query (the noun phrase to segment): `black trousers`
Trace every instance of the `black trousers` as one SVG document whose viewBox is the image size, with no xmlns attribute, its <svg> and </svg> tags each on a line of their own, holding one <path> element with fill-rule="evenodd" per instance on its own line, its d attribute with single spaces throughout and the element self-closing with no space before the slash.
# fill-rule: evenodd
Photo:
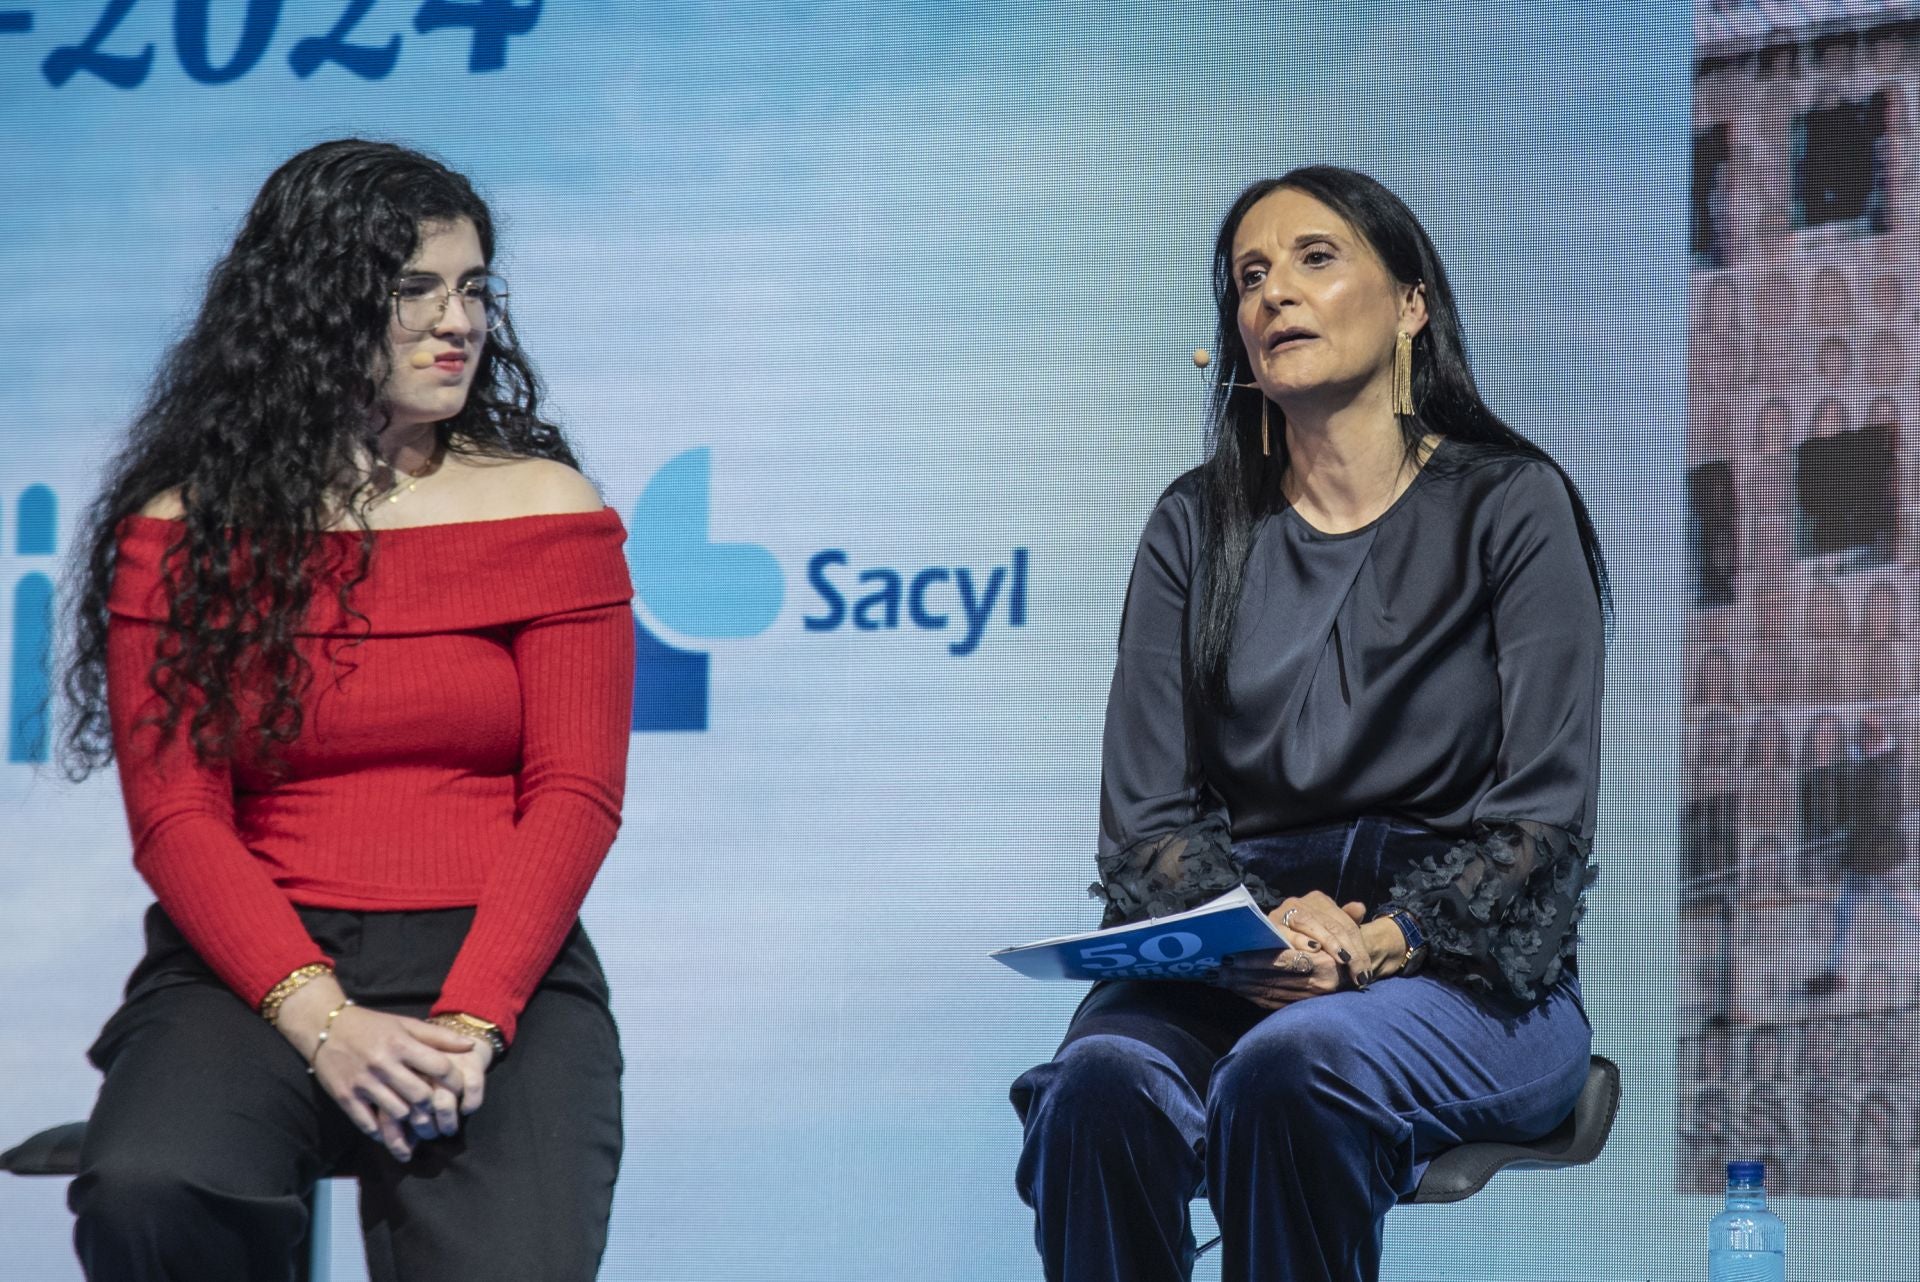
<svg viewBox="0 0 1920 1282">
<path fill-rule="evenodd" d="M 288 1278 L 309 1231 L 303 1195 L 329 1170 L 357 1174 L 370 1274 L 374 1282 L 569 1282 L 594 1278 L 604 1246 L 622 1145 L 619 1045 L 601 965 L 577 924 L 521 1017 L 514 1045 L 489 1073 L 485 1101 L 453 1137 L 421 1142 L 410 1163 L 395 1162 L 377 1142 L 358 1132 L 284 1039 L 217 979 L 156 905 L 147 916 L 148 951 L 88 1057 L 106 1074 L 69 1198 L 79 1259 L 93 1282 L 278 1282 Z M 472 909 L 383 913 L 301 909 L 300 915 L 348 993 L 365 1006 L 418 1017 L 427 1012 L 472 921 Z"/>
</svg>

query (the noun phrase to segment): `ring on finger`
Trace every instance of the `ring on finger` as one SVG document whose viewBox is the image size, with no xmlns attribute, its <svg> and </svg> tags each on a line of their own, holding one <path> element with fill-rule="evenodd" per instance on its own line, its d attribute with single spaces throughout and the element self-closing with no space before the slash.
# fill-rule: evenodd
<svg viewBox="0 0 1920 1282">
<path fill-rule="evenodd" d="M 1298 906 L 1287 908 L 1281 919 L 1281 927 L 1284 929 L 1290 928 L 1290 924 L 1293 917 L 1298 911 Z"/>
</svg>

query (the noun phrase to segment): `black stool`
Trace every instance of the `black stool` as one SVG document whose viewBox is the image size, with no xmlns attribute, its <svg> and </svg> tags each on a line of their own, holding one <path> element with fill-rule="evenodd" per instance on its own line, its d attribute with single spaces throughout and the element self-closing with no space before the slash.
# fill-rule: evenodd
<svg viewBox="0 0 1920 1282">
<path fill-rule="evenodd" d="M 0 1155 L 0 1170 L 23 1176 L 73 1176 L 78 1173 L 80 1153 L 85 1134 L 86 1122 L 71 1122 L 41 1131 Z M 328 1202 L 325 1180 L 338 1172 L 329 1172 L 306 1197 L 310 1228 L 307 1248 L 294 1259 L 294 1282 L 326 1282 L 328 1263 L 323 1214 Z"/>
<path fill-rule="evenodd" d="M 1441 1204 L 1461 1201 L 1480 1191 L 1500 1169 L 1560 1169 L 1592 1162 L 1603 1149 L 1617 1114 L 1621 1089 L 1619 1068 L 1612 1060 L 1596 1054 L 1590 1058 L 1589 1074 L 1570 1116 L 1547 1136 L 1528 1143 L 1476 1142 L 1445 1150 L 1432 1159 L 1414 1193 L 1403 1204 Z M 1217 1236 L 1199 1249 L 1202 1254 L 1220 1242 Z"/>
</svg>

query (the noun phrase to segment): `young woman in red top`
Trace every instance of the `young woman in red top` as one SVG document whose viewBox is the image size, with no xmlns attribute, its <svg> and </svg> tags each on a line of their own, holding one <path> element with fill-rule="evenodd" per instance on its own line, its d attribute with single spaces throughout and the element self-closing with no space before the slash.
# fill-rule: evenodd
<svg viewBox="0 0 1920 1282">
<path fill-rule="evenodd" d="M 87 1276 L 102 1279 L 286 1278 L 307 1232 L 303 1194 L 329 1169 L 359 1174 L 370 1269 L 375 1279 L 592 1278 L 602 1249 L 621 1145 L 618 1041 L 600 968 L 575 916 L 619 825 L 630 719 L 633 640 L 623 530 L 538 407 L 538 384 L 507 319 L 490 212 L 464 177 L 394 145 L 344 140 L 303 151 L 270 177 L 210 282 L 197 322 L 171 352 L 88 520 L 68 692 L 75 713 L 63 745 L 78 772 L 117 760 L 138 869 L 155 892 L 144 957 L 90 1056 L 106 1075 L 70 1199 Z"/>
</svg>

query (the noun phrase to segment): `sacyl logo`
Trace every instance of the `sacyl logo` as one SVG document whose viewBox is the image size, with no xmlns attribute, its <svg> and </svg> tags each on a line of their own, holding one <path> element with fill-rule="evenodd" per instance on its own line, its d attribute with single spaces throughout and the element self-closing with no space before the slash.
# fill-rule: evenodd
<svg viewBox="0 0 1920 1282">
<path fill-rule="evenodd" d="M 784 577 L 772 552 L 754 544 L 710 542 L 711 450 L 703 447 L 684 452 L 660 467 L 631 511 L 628 554 L 639 609 L 635 621 L 637 652 L 632 727 L 634 731 L 698 731 L 708 726 L 710 655 L 670 644 L 648 622 L 689 639 L 730 639 L 757 636 L 772 625 L 784 601 Z M 816 551 L 807 562 L 806 580 L 819 604 L 801 620 L 806 632 L 885 632 L 911 629 L 937 634 L 948 654 L 961 659 L 976 653 L 995 618 L 1016 629 L 1027 622 L 1029 551 L 1014 547 L 1008 562 L 982 572 L 966 566 L 935 565 L 903 569 L 879 565 L 852 572 L 852 557 L 841 547 Z"/>
</svg>

